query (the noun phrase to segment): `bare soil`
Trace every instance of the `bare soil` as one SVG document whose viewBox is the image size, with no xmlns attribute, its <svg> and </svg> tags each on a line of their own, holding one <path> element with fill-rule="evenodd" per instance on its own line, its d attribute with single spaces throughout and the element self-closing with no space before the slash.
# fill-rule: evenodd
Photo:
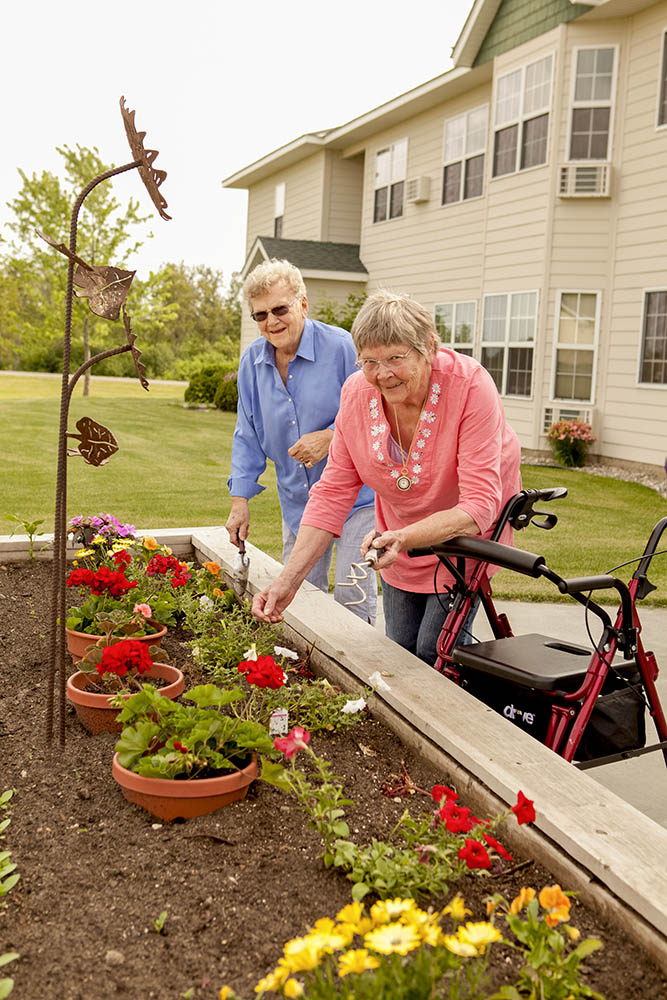
<svg viewBox="0 0 667 1000">
<path fill-rule="evenodd" d="M 2 739 L 1 789 L 16 788 L 9 825 L 0 849 L 10 850 L 22 877 L 0 908 L 0 952 L 19 951 L 21 959 L 1 971 L 15 978 L 14 996 L 23 1000 L 105 1000 L 116 997 L 170 1000 L 186 995 L 214 1000 L 224 983 L 250 998 L 257 980 L 275 967 L 285 941 L 304 932 L 318 917 L 334 914 L 350 900 L 350 883 L 318 860 L 320 845 L 292 801 L 274 789 L 256 782 L 247 799 L 209 816 L 181 823 L 159 824 L 149 814 L 125 801 L 111 775 L 114 734 L 88 735 L 68 707 L 65 747 L 44 745 L 50 564 L 41 562 L 0 566 L 0 735 Z M 387 836 L 407 804 L 382 794 L 382 784 L 405 765 L 415 784 L 428 791 L 436 782 L 449 783 L 447 774 L 439 774 L 371 717 L 342 736 L 314 737 L 315 750 L 329 758 L 356 805 L 348 813 L 355 839 Z M 572 921 L 585 936 L 601 937 L 605 947 L 586 961 L 586 982 L 609 1000 L 652 1000 L 667 997 L 667 982 L 645 954 L 580 903 L 574 904 Z M 550 873 L 523 857 L 484 878 L 468 876 L 458 886 L 477 919 L 484 919 L 484 895 L 497 890 L 512 898 L 523 884 L 538 887 L 555 882 Z M 171 661 L 185 670 L 188 686 L 201 680 L 178 633 L 165 640 Z M 489 991 L 512 979 L 513 956 L 497 951 Z M 155 930 L 154 922 L 163 909 L 168 912 L 162 935 Z M 410 809 L 430 808 L 427 798 L 411 797 Z"/>
</svg>

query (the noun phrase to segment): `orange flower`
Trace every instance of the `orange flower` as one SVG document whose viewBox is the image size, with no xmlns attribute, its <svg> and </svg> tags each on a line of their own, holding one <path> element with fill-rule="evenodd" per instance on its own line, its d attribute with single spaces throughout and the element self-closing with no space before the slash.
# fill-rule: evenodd
<svg viewBox="0 0 667 1000">
<path fill-rule="evenodd" d="M 551 886 L 547 886 L 542 889 L 539 895 L 539 902 L 543 909 L 548 911 L 544 918 L 548 926 L 553 927 L 560 923 L 569 919 L 570 909 L 570 901 L 564 893 L 559 885 L 557 884 Z"/>
<path fill-rule="evenodd" d="M 219 588 L 215 587 L 212 592 L 214 596 L 224 596 L 224 592 Z"/>
<path fill-rule="evenodd" d="M 204 568 L 208 570 L 212 575 L 217 576 L 219 575 L 221 569 L 220 564 L 214 561 L 208 561 L 203 563 Z"/>
<path fill-rule="evenodd" d="M 535 890 L 531 888 L 522 887 L 519 894 L 512 902 L 509 910 L 510 914 L 514 915 L 518 913 L 523 907 L 528 905 L 535 896 Z"/>
<path fill-rule="evenodd" d="M 155 539 L 149 536 L 145 536 L 143 540 L 144 547 L 148 550 L 155 550 L 158 548 L 158 544 Z"/>
</svg>

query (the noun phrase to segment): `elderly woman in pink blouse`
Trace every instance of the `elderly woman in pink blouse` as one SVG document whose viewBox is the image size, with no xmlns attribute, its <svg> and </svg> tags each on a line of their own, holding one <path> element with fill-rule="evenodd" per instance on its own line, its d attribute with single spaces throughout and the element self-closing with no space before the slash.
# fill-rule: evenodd
<svg viewBox="0 0 667 1000">
<path fill-rule="evenodd" d="M 365 537 L 361 551 L 364 556 L 371 546 L 384 550 L 377 563 L 382 579 L 386 635 L 427 662 L 435 663 L 437 640 L 447 609 L 446 590 L 452 579 L 442 570 L 437 576 L 438 595 L 434 593 L 435 556 L 411 559 L 407 549 L 432 545 L 460 534 L 489 536 L 505 501 L 520 489 L 520 448 L 516 435 L 507 423 L 496 387 L 487 370 L 470 357 L 442 348 L 430 313 L 409 296 L 383 291 L 368 297 L 352 328 L 360 372 L 349 377 L 343 388 L 326 470 L 310 493 L 292 554 L 277 580 L 253 599 L 253 614 L 262 621 L 278 622 L 303 580 L 339 531 L 363 483 L 375 490 L 375 532 Z M 501 540 L 511 543 L 511 528 Z"/>
</svg>

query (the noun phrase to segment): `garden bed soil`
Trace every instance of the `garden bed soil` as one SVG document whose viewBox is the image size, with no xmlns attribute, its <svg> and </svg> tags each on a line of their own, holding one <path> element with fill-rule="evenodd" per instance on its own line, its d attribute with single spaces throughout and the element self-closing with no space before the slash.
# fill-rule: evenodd
<svg viewBox="0 0 667 1000">
<path fill-rule="evenodd" d="M 44 745 L 50 563 L 25 562 L 0 566 L 0 730 L 3 750 L 0 789 L 15 788 L 10 823 L 0 849 L 10 850 L 21 878 L 0 909 L 0 952 L 17 951 L 22 957 L 1 971 L 15 979 L 14 995 L 23 1000 L 105 1000 L 117 997 L 169 1000 L 183 996 L 215 999 L 224 983 L 250 998 L 257 981 L 274 967 L 286 940 L 302 934 L 321 916 L 333 915 L 350 900 L 351 883 L 319 861 L 320 844 L 292 800 L 273 788 L 255 782 L 247 799 L 208 816 L 169 826 L 125 801 L 111 775 L 114 734 L 87 735 L 68 704 L 65 747 Z M 415 784 L 426 791 L 449 776 L 437 772 L 370 716 L 356 728 L 341 736 L 312 737 L 315 750 L 328 758 L 356 805 L 347 813 L 355 839 L 388 836 L 406 806 L 429 808 L 427 797 L 392 798 L 382 794 L 382 785 L 405 766 Z M 601 937 L 605 948 L 585 960 L 586 982 L 609 1000 L 656 1000 L 667 995 L 667 981 L 641 950 L 589 909 L 575 901 L 571 919 L 584 936 Z M 486 877 L 466 877 L 458 886 L 476 919 L 484 919 L 484 895 L 499 890 L 511 899 L 523 885 L 543 886 L 556 880 L 530 859 L 519 859 Z M 171 662 L 185 670 L 187 687 L 202 681 L 177 633 L 164 640 Z M 514 956 L 496 949 L 490 988 L 510 981 Z M 163 934 L 156 932 L 154 921 L 167 910 Z"/>
</svg>

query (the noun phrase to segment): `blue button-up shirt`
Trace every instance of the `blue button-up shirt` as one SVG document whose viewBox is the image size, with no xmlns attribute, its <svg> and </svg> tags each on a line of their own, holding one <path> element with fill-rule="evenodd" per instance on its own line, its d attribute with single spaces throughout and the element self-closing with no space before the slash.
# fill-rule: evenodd
<svg viewBox="0 0 667 1000">
<path fill-rule="evenodd" d="M 232 466 L 228 484 L 231 495 L 250 499 L 265 489 L 257 481 L 266 468 L 267 457 L 275 463 L 279 497 L 284 521 L 296 535 L 310 489 L 320 478 L 326 463 L 326 456 L 310 469 L 290 457 L 287 451 L 303 434 L 332 427 L 339 408 L 340 391 L 347 377 L 355 371 L 356 352 L 352 338 L 345 330 L 306 318 L 302 335 L 295 357 L 288 364 L 287 381 L 285 386 L 276 365 L 274 348 L 263 336 L 253 341 L 244 353 L 239 364 L 237 421 L 232 444 Z M 365 485 L 359 493 L 352 511 L 374 504 L 374 493 Z"/>
</svg>

